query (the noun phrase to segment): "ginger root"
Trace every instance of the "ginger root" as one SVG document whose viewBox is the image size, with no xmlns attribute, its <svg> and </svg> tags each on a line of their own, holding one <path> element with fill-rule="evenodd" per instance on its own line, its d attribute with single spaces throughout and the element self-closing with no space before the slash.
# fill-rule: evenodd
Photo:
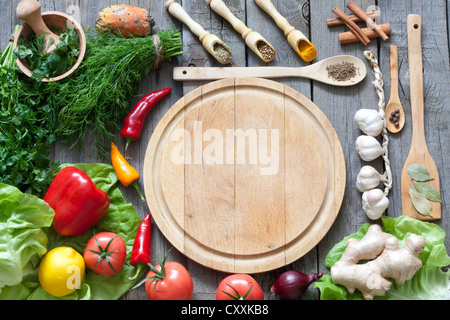
<svg viewBox="0 0 450 320">
<path fill-rule="evenodd" d="M 352 238 L 348 240 L 348 245 L 340 260 L 333 265 L 330 271 L 334 282 L 347 288 L 351 294 L 357 289 L 361 292 L 366 300 L 371 300 L 376 296 L 383 296 L 390 288 L 392 284 L 391 279 L 395 280 L 397 284 L 401 285 L 407 280 L 411 279 L 417 271 L 422 266 L 422 262 L 418 257 L 425 247 L 425 239 L 421 236 L 412 233 L 407 239 L 403 247 L 399 247 L 397 238 L 390 234 L 383 232 L 379 225 L 374 224 L 370 226 L 365 236 L 360 241 Z M 358 263 L 362 260 L 371 260 L 365 263 Z"/>
</svg>

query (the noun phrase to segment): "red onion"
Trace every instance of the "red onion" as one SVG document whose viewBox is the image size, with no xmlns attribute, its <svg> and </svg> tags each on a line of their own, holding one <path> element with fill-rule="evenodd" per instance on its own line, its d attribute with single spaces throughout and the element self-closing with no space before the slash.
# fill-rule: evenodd
<svg viewBox="0 0 450 320">
<path fill-rule="evenodd" d="M 311 283 L 315 281 L 320 279 L 323 275 L 323 273 L 315 273 L 311 275 L 308 275 L 298 271 L 293 270 L 282 273 L 277 279 L 271 288 L 271 292 L 278 295 L 285 300 L 296 300 L 301 298 Z"/>
</svg>

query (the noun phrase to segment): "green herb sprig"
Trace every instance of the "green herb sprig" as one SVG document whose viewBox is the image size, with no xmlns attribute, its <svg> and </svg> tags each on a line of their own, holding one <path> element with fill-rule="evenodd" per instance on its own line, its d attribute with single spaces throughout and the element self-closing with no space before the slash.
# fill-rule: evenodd
<svg viewBox="0 0 450 320">
<path fill-rule="evenodd" d="M 27 59 L 30 65 L 29 68 L 32 72 L 32 78 L 41 81 L 43 77 L 49 79 L 63 74 L 70 70 L 77 62 L 80 52 L 79 38 L 76 29 L 70 29 L 64 32 L 59 31 L 60 39 L 61 42 L 57 44 L 55 50 L 48 54 L 47 51 L 48 47 L 54 42 L 52 40 L 46 47 L 44 35 L 38 36 L 33 33 L 27 37 L 27 41 L 22 37 L 18 39 L 19 44 L 14 51 L 14 58 L 19 59 Z"/>
<path fill-rule="evenodd" d="M 94 147 L 101 158 L 109 154 L 110 144 L 115 138 L 115 133 L 119 128 L 129 111 L 129 103 L 131 98 L 136 95 L 137 84 L 153 69 L 160 49 L 164 60 L 168 61 L 182 53 L 181 33 L 177 30 L 163 30 L 158 33 L 160 41 L 160 48 L 156 48 L 154 42 L 154 36 L 130 39 L 106 33 L 99 33 L 95 31 L 86 32 L 87 42 L 87 49 L 84 61 L 72 76 L 62 81 L 49 84 L 49 90 L 54 93 L 50 97 L 50 103 L 58 110 L 56 134 L 58 139 L 73 147 L 83 148 L 87 137 L 92 135 Z"/>
<path fill-rule="evenodd" d="M 23 192 L 43 196 L 58 170 L 59 163 L 49 161 L 50 147 L 57 137 L 53 132 L 55 120 L 55 114 L 50 106 L 45 103 L 46 96 L 41 93 L 40 84 L 21 75 L 14 61 L 13 45 L 12 41 L 6 48 L 0 58 L 0 101 L 1 105 L 0 112 L 0 182 L 15 186 Z"/>
</svg>

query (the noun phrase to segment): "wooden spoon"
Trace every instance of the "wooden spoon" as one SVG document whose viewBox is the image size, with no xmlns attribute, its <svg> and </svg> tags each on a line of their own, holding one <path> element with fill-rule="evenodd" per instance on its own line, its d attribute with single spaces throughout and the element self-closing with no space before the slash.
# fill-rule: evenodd
<svg viewBox="0 0 450 320">
<path fill-rule="evenodd" d="M 185 24 L 199 39 L 202 43 L 203 47 L 220 63 L 225 65 L 230 63 L 232 59 L 232 52 L 230 48 L 221 40 L 215 35 L 208 32 L 199 24 L 191 18 L 181 5 L 177 3 L 173 0 L 169 0 L 165 2 L 165 7 L 169 12 L 170 14 Z"/>
<path fill-rule="evenodd" d="M 54 51 L 57 45 L 60 41 L 59 36 L 49 30 L 42 17 L 41 12 L 41 5 L 38 1 L 34 0 L 22 0 L 18 5 L 16 9 L 16 14 L 19 19 L 27 23 L 33 30 L 37 36 L 44 36 L 45 45 L 46 53 L 50 53 Z"/>
<path fill-rule="evenodd" d="M 353 56 L 343 55 L 328 58 L 307 66 L 294 68 L 286 67 L 268 67 L 270 66 L 257 67 L 174 67 L 173 78 L 178 81 L 197 80 L 214 80 L 226 78 L 238 78 L 242 77 L 265 78 L 277 78 L 294 77 L 305 78 L 336 86 L 350 86 L 355 85 L 363 80 L 366 76 L 367 71 L 365 65 L 361 60 Z M 330 65 L 344 63 L 342 62 L 352 63 L 357 70 L 355 77 L 345 81 L 337 81 L 330 77 L 326 68 Z"/>
<path fill-rule="evenodd" d="M 397 133 L 403 129 L 405 122 L 405 114 L 399 97 L 398 86 L 398 48 L 394 45 L 390 45 L 390 76 L 391 80 L 390 99 L 386 108 L 386 126 L 388 130 L 392 133 Z M 394 122 L 389 119 L 391 117 L 391 113 L 396 111 L 398 109 L 400 116 L 398 120 L 398 126 L 395 125 Z"/>
<path fill-rule="evenodd" d="M 424 103 L 423 80 L 423 64 L 421 36 L 422 28 L 422 20 L 420 15 L 410 14 L 407 19 L 408 47 L 409 65 L 411 100 L 412 126 L 412 142 L 410 151 L 403 168 L 401 178 L 402 214 L 421 220 L 436 220 L 441 218 L 441 202 L 431 202 L 432 210 L 432 216 L 426 216 L 421 214 L 417 211 L 412 203 L 409 193 L 409 189 L 412 182 L 407 170 L 410 165 L 415 164 L 423 165 L 429 172 L 432 178 L 429 182 L 436 190 L 440 191 L 439 182 L 439 175 L 436 165 L 431 156 L 427 147 L 425 136 L 424 123 Z"/>
<path fill-rule="evenodd" d="M 231 12 L 229 8 L 225 4 L 222 0 L 207 0 L 207 2 L 211 7 L 214 11 L 220 15 L 230 23 L 237 32 L 239 32 L 249 48 L 259 57 L 266 63 L 270 62 L 274 59 L 276 55 L 276 51 L 272 45 L 257 32 L 249 28 Z M 266 52 L 265 53 L 260 50 L 262 46 Z"/>
<path fill-rule="evenodd" d="M 290 24 L 287 19 L 280 14 L 270 0 L 255 0 L 255 3 L 268 14 L 270 15 L 272 19 L 276 22 L 277 26 L 283 31 L 290 45 L 305 62 L 310 62 L 316 58 L 317 54 L 317 50 L 314 46 L 301 31 L 297 30 L 292 26 Z"/>
</svg>

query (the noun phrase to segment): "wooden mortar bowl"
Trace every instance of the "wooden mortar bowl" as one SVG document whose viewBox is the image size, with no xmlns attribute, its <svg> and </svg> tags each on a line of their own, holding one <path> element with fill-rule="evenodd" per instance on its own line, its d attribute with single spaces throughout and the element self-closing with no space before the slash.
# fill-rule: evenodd
<svg viewBox="0 0 450 320">
<path fill-rule="evenodd" d="M 63 74 L 50 79 L 44 78 L 40 81 L 45 82 L 50 82 L 62 80 L 72 74 L 79 66 L 83 60 L 86 52 L 86 37 L 82 26 L 71 16 L 61 12 L 52 11 L 42 12 L 42 17 L 47 26 L 55 26 L 61 29 L 70 28 L 75 28 L 77 32 L 80 42 L 80 53 L 77 62 L 70 70 Z M 25 22 L 14 36 L 14 49 L 17 48 L 20 37 L 25 37 L 25 39 L 34 32 L 30 26 Z M 29 69 L 29 62 L 25 59 L 16 59 L 16 63 L 21 71 L 29 77 L 31 77 L 33 73 Z"/>
</svg>

